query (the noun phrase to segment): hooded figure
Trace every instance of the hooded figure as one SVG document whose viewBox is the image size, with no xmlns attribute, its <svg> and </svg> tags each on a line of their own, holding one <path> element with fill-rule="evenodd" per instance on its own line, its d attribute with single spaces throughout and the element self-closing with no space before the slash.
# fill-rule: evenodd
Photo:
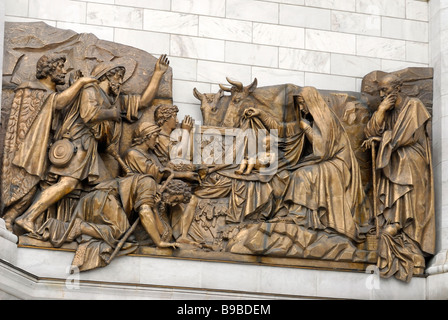
<svg viewBox="0 0 448 320">
<path fill-rule="evenodd" d="M 302 100 L 300 108 L 312 118 L 311 125 L 305 120 L 300 120 L 300 126 L 305 133 L 306 138 L 311 145 L 312 152 L 303 158 L 294 166 L 290 168 L 293 173 L 283 199 L 289 208 L 290 216 L 294 217 L 295 222 L 313 229 L 331 229 L 356 241 L 360 241 L 360 234 L 357 221 L 367 213 L 362 205 L 365 196 L 362 186 L 359 166 L 350 144 L 349 138 L 342 125 L 336 115 L 328 106 L 316 89 L 312 87 L 305 87 L 301 93 Z"/>
</svg>

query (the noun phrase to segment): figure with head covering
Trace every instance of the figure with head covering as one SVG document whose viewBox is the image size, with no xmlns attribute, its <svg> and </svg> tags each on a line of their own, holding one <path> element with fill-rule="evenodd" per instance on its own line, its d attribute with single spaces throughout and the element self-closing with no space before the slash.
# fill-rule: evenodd
<svg viewBox="0 0 448 320">
<path fill-rule="evenodd" d="M 93 78 L 83 77 L 79 78 L 70 86 L 62 92 L 58 92 L 57 86 L 65 85 L 67 72 L 65 68 L 66 56 L 58 54 L 48 54 L 39 58 L 36 64 L 36 80 L 22 83 L 16 88 L 6 132 L 2 176 L 2 198 L 5 211 L 4 217 L 7 228 L 11 230 L 16 217 L 23 213 L 35 195 L 39 181 L 44 180 L 47 172 L 47 151 L 52 139 L 52 135 L 57 126 L 58 114 L 62 112 L 75 98 L 84 85 L 98 81 Z"/>
<path fill-rule="evenodd" d="M 286 146 L 291 150 L 283 150 L 288 161 L 288 168 L 292 173 L 283 196 L 283 200 L 287 207 L 289 214 L 284 219 L 309 228 L 334 232 L 344 235 L 354 241 L 360 241 L 361 236 L 358 221 L 365 216 L 365 210 L 362 204 L 365 197 L 361 182 L 361 176 L 359 166 L 351 147 L 349 138 L 337 116 L 328 106 L 318 91 L 312 87 L 304 87 L 297 99 L 300 113 L 297 123 L 278 124 L 263 111 L 252 108 L 245 112 L 252 116 L 257 116 L 270 128 L 277 128 L 282 136 L 297 136 L 296 142 Z M 310 145 L 309 154 L 305 154 L 304 145 Z M 295 152 L 290 146 L 296 146 Z"/>
<path fill-rule="evenodd" d="M 158 142 L 154 151 L 161 163 L 165 166 L 170 166 L 176 169 L 176 164 L 185 164 L 189 162 L 187 158 L 189 154 L 188 150 L 191 130 L 193 126 L 193 119 L 187 115 L 182 122 L 179 128 L 178 127 L 179 122 L 177 116 L 179 110 L 176 105 L 163 104 L 156 106 L 154 113 L 154 121 L 161 129 L 159 136 Z M 175 136 L 180 132 L 180 137 Z M 176 131 L 176 129 L 182 129 L 180 131 Z M 191 166 L 189 169 L 192 170 Z"/>
<path fill-rule="evenodd" d="M 134 252 L 137 248 L 137 242 L 129 241 L 121 247 L 120 242 L 131 227 L 131 222 L 139 218 L 142 225 L 155 246 L 162 248 L 177 248 L 177 244 L 172 241 L 172 232 L 166 218 L 166 211 L 171 207 L 183 202 L 188 202 L 191 195 L 191 188 L 181 180 L 170 180 L 162 191 L 151 176 L 142 174 L 131 174 L 126 176 L 102 182 L 79 200 L 70 222 L 66 222 L 51 218 L 44 223 L 37 231 L 37 238 L 44 241 L 49 241 L 54 247 L 59 247 L 66 243 L 76 241 L 78 245 L 71 266 L 76 266 L 81 272 L 108 265 L 115 251 L 122 255 Z"/>
<path fill-rule="evenodd" d="M 367 139 L 363 146 L 370 148 L 377 148 L 375 163 L 378 174 L 377 189 L 378 212 L 374 213 L 379 222 L 380 240 L 379 245 L 380 271 L 383 276 L 388 277 L 393 275 L 400 279 L 409 281 L 413 274 L 423 272 L 426 257 L 435 253 L 435 221 L 432 161 L 430 139 L 428 131 L 431 116 L 423 103 L 417 98 L 412 98 L 406 95 L 401 91 L 402 83 L 399 77 L 392 74 L 387 74 L 378 82 L 380 95 L 382 101 L 366 126 L 365 132 Z"/>
<path fill-rule="evenodd" d="M 94 185 L 105 179 L 113 178 L 107 170 L 98 153 L 99 144 L 105 147 L 107 152 L 119 160 L 118 151 L 118 144 L 121 135 L 122 117 L 130 121 L 138 120 L 138 112 L 141 108 L 148 107 L 156 95 L 163 74 L 167 71 L 169 62 L 166 56 L 162 55 L 157 61 L 152 78 L 141 95 L 123 95 L 120 90 L 125 73 L 125 59 L 117 59 L 97 65 L 92 72 L 92 76 L 96 78 L 99 83 L 85 86 L 75 101 L 67 111 L 55 135 L 55 141 L 54 148 L 50 149 L 49 159 L 53 161 L 49 169 L 49 174 L 58 178 L 57 182 L 41 192 L 32 204 L 22 216 L 18 218 L 17 223 L 28 232 L 35 232 L 35 220 L 51 206 L 79 187 L 81 182 Z"/>
<path fill-rule="evenodd" d="M 163 179 L 166 179 L 171 173 L 174 179 L 183 179 L 192 182 L 197 182 L 198 178 L 198 174 L 196 172 L 188 171 L 178 171 L 165 167 L 161 162 L 155 153 L 156 147 L 159 141 L 159 135 L 162 129 L 157 125 L 146 122 L 141 122 L 134 133 L 133 144 L 131 148 L 125 153 L 124 160 L 126 164 L 132 172 L 152 176 L 157 183 L 161 183 Z M 183 214 L 181 218 L 182 231 L 182 235 L 179 239 L 183 240 L 194 217 L 194 212 L 189 214 Z M 187 202 L 181 202 L 178 204 L 182 205 Z M 191 196 L 188 200 L 190 201 Z"/>
</svg>

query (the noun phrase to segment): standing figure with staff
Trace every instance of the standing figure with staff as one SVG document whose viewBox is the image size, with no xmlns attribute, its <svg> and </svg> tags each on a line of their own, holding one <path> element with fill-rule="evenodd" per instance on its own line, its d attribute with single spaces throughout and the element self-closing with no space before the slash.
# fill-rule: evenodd
<svg viewBox="0 0 448 320">
<path fill-rule="evenodd" d="M 366 127 L 365 132 L 367 139 L 362 146 L 373 149 L 378 144 L 378 150 L 372 161 L 378 177 L 375 187 L 376 192 L 374 201 L 378 203 L 378 207 L 375 213 L 380 238 L 378 250 L 380 272 L 385 278 L 394 275 L 398 278 L 409 281 L 413 273 L 422 273 L 425 263 L 424 258 L 435 253 L 435 228 L 434 195 L 431 150 L 430 139 L 427 127 L 431 117 L 425 106 L 419 99 L 406 96 L 401 90 L 402 84 L 400 79 L 396 75 L 388 74 L 379 80 L 379 91 L 382 102 L 372 116 Z"/>
</svg>

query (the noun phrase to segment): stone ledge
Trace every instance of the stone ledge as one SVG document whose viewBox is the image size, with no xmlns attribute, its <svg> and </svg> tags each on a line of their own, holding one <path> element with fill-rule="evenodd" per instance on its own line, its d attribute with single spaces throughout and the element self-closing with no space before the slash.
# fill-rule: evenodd
<svg viewBox="0 0 448 320">
<path fill-rule="evenodd" d="M 223 262 L 216 261 L 189 260 L 172 257 L 124 256 L 118 257 L 107 267 L 71 275 L 69 269 L 73 256 L 73 252 L 25 248 L 19 247 L 17 251 L 17 263 L 13 265 L 0 262 L 0 289 L 17 297 L 29 298 L 70 299 L 119 299 L 125 297 L 129 299 L 220 299 L 350 299 L 361 300 L 384 299 L 392 300 L 396 299 L 425 300 L 427 293 L 426 287 L 427 278 L 419 276 L 413 278 L 409 284 L 395 279 L 380 279 L 377 275 L 364 272 L 321 270 L 310 269 L 303 267 L 295 267 L 272 266 Z M 76 291 L 70 286 L 77 285 Z M 9 283 L 7 290 L 2 289 Z"/>
<path fill-rule="evenodd" d="M 173 250 L 169 248 L 158 248 L 147 246 L 139 246 L 136 251 L 128 256 L 133 257 L 141 257 L 170 258 L 182 260 L 196 260 L 210 262 L 235 263 L 270 266 L 300 268 L 307 268 L 317 270 L 336 270 L 343 271 L 364 272 L 375 265 L 376 259 L 376 255 L 366 255 L 356 261 L 344 260 L 335 260 L 308 258 L 280 257 L 245 254 L 241 254 L 229 252 L 207 251 L 199 250 L 191 245 L 183 245 L 179 250 Z M 76 242 L 66 243 L 60 248 L 53 248 L 49 242 L 42 241 L 26 236 L 20 236 L 18 248 L 43 249 L 53 251 L 58 251 L 75 252 L 77 247 Z"/>
<path fill-rule="evenodd" d="M 426 271 L 427 274 L 432 275 L 444 273 L 448 273 L 448 250 L 445 250 L 440 252 L 432 258 Z"/>
<path fill-rule="evenodd" d="M 0 218 L 0 259 L 13 263 L 15 263 L 17 255 L 17 247 L 18 237 L 6 229 L 4 220 Z"/>
<path fill-rule="evenodd" d="M 11 242 L 16 244 L 18 241 L 18 237 L 6 229 L 5 221 L 4 220 L 0 218 L 0 238 L 3 238 Z"/>
</svg>

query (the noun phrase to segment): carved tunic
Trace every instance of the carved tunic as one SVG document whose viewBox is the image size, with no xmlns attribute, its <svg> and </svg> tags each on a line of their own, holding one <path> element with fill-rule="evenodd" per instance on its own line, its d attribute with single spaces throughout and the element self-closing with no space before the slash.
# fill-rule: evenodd
<svg viewBox="0 0 448 320">
<path fill-rule="evenodd" d="M 112 144 L 118 144 L 121 134 L 121 122 L 108 121 L 96 121 L 95 117 L 101 109 L 109 109 L 117 107 L 126 113 L 126 118 L 131 121 L 138 119 L 139 96 L 131 96 L 121 95 L 114 105 L 107 94 L 97 85 L 88 85 L 82 91 L 79 98 L 75 101 L 66 114 L 62 124 L 56 135 L 56 139 L 68 138 L 74 144 L 77 150 L 70 162 L 64 167 L 51 166 L 49 171 L 54 174 L 62 176 L 69 176 L 81 180 L 88 178 L 89 182 L 93 183 L 101 181 L 107 178 L 112 178 L 105 169 L 101 159 L 98 154 L 98 143 L 101 142 L 108 146 Z"/>
<path fill-rule="evenodd" d="M 132 148 L 127 151 L 125 155 L 124 160 L 126 164 L 131 170 L 133 172 L 141 174 L 149 175 L 158 183 L 160 183 L 164 175 L 160 171 L 163 167 L 160 163 L 157 158 L 153 153 L 145 152 L 135 148 Z"/>
</svg>

